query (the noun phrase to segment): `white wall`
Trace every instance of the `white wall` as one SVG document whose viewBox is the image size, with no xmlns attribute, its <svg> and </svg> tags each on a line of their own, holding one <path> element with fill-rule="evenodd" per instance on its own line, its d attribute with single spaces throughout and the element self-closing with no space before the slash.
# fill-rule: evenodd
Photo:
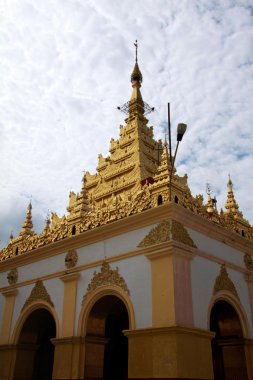
<svg viewBox="0 0 253 380">
<path fill-rule="evenodd" d="M 207 318 L 208 309 L 210 301 L 212 297 L 213 288 L 216 278 L 219 273 L 219 267 L 216 263 L 208 261 L 200 257 L 195 257 L 192 261 L 191 266 L 192 288 L 193 307 L 194 319 L 194 323 L 195 327 L 203 329 L 207 329 L 209 324 Z"/>
<path fill-rule="evenodd" d="M 230 262 L 236 265 L 242 266 L 243 268 L 245 267 L 244 262 L 244 253 L 229 246 L 221 242 L 215 240 L 197 232 L 187 228 L 189 234 L 198 248 L 201 250 L 218 257 L 222 259 Z"/>
<path fill-rule="evenodd" d="M 7 275 L 9 271 L 4 271 L 6 272 L 1 272 L 0 275 L 0 287 L 4 287 L 10 285 L 8 284 Z"/>
<path fill-rule="evenodd" d="M 113 257 L 123 253 L 127 253 L 128 252 L 136 249 L 138 245 L 148 233 L 155 225 L 151 225 L 146 227 L 117 236 L 111 238 L 82 248 L 77 249 L 78 255 L 78 261 L 77 265 L 84 265 L 95 261 L 102 260 L 109 257 Z"/>
</svg>

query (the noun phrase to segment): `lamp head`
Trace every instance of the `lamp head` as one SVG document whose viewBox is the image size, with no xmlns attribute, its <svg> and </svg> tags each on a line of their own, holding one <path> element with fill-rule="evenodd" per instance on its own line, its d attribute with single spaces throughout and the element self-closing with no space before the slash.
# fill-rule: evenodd
<svg viewBox="0 0 253 380">
<path fill-rule="evenodd" d="M 177 127 L 177 141 L 182 141 L 183 136 L 187 128 L 187 125 L 183 123 L 179 123 Z"/>
</svg>

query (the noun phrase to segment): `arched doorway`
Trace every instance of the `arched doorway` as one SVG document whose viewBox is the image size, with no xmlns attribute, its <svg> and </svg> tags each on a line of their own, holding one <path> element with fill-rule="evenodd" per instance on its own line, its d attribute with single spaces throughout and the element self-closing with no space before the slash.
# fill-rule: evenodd
<svg viewBox="0 0 253 380">
<path fill-rule="evenodd" d="M 127 380 L 128 376 L 128 342 L 122 331 L 129 328 L 129 319 L 127 310 L 125 304 L 116 295 L 106 295 L 99 299 L 93 306 L 89 314 L 87 325 L 85 341 L 85 371 L 84 376 L 85 380 Z"/>
<path fill-rule="evenodd" d="M 244 346 L 244 341 L 241 323 L 238 315 L 234 307 L 227 302 L 222 300 L 220 300 L 214 304 L 211 312 L 210 321 L 210 329 L 216 333 L 216 335 L 212 342 L 213 365 L 214 371 L 214 380 L 233 380 L 235 379 L 248 380 Z"/>
<path fill-rule="evenodd" d="M 23 325 L 18 340 L 16 361 L 14 373 L 14 380 L 51 380 L 52 376 L 54 353 L 54 347 L 50 340 L 56 336 L 56 325 L 54 319 L 48 310 L 40 308 L 35 310 L 28 316 Z"/>
</svg>

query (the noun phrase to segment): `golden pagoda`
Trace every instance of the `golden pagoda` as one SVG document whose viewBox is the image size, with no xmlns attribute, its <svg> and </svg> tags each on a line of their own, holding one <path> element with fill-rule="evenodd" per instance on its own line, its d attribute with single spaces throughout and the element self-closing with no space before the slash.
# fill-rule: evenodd
<svg viewBox="0 0 253 380">
<path fill-rule="evenodd" d="M 129 101 L 122 106 L 122 110 L 127 114 L 124 125 L 120 125 L 118 139 L 111 138 L 108 157 L 98 154 L 98 164 L 94 175 L 87 171 L 83 176 L 81 189 L 79 194 L 71 191 L 69 195 L 69 203 L 67 207 L 68 216 L 59 217 L 56 213 L 52 213 L 51 222 L 47 221 L 45 230 L 39 235 L 32 231 L 31 204 L 29 204 L 26 218 L 19 236 L 10 240 L 9 245 L 0 252 L 0 261 L 25 252 L 86 231 L 163 204 L 171 201 L 180 204 L 194 213 L 232 230 L 249 239 L 253 238 L 252 227 L 243 217 L 234 198 L 231 179 L 229 177 L 228 188 L 228 198 L 225 206 L 226 211 L 219 214 L 214 207 L 213 201 L 209 194 L 207 205 L 203 204 L 203 195 L 193 197 L 187 183 L 188 175 L 180 176 L 176 174 L 176 170 L 172 164 L 174 157 L 169 154 L 166 140 L 163 145 L 161 140 L 155 140 L 152 126 L 148 125 L 146 114 L 153 110 L 142 100 L 141 89 L 143 78 L 138 62 L 136 42 L 136 53 L 134 67 L 130 77 L 132 88 L 132 93 Z"/>
<path fill-rule="evenodd" d="M 253 380 L 253 333 L 252 326 L 253 304 L 253 229 L 243 217 L 235 198 L 230 176 L 225 211 L 218 212 L 211 188 L 207 183 L 207 202 L 202 195 L 193 196 L 187 184 L 188 175 L 178 176 L 175 167 L 176 153 L 187 124 L 179 123 L 175 154 L 171 153 L 171 142 L 156 140 L 146 117 L 152 108 L 142 100 L 141 89 L 143 77 L 139 67 L 136 42 L 136 58 L 131 76 L 132 92 L 129 101 L 119 108 L 127 114 L 124 125 L 119 126 L 119 138 L 111 139 L 108 157 L 99 156 L 96 173 L 84 172 L 79 193 L 70 192 L 66 215 L 60 217 L 55 213 L 46 216 L 44 231 L 37 235 L 33 230 L 31 202 L 29 203 L 25 220 L 17 237 L 11 234 L 9 243 L 0 253 L 0 380 L 48 379 L 57 380 L 97 380 L 206 379 L 228 379 Z"/>
</svg>

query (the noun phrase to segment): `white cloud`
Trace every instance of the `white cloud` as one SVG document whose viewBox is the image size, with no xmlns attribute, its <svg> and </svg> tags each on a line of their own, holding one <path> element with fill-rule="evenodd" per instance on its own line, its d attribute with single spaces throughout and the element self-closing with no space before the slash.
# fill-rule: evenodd
<svg viewBox="0 0 253 380">
<path fill-rule="evenodd" d="M 125 119 L 115 108 L 129 99 L 131 91 L 129 79 L 134 61 L 133 41 L 137 38 L 139 42 L 139 62 L 144 78 L 142 92 L 144 100 L 157 109 L 150 117 L 156 137 L 163 138 L 163 129 L 167 116 L 167 101 L 171 103 L 172 127 L 182 120 L 188 124 L 188 131 L 180 148 L 177 167 L 180 174 L 187 172 L 192 193 L 204 193 L 206 182 L 210 182 L 217 194 L 219 207 L 225 205 L 227 174 L 231 173 L 237 200 L 246 217 L 253 221 L 252 200 L 249 193 L 253 183 L 252 123 L 253 117 L 252 97 L 253 15 L 251 1 L 185 1 L 143 0 L 138 2 L 131 0 L 102 0 L 98 1 L 58 0 L 46 0 L 39 2 L 24 0 L 1 0 L 0 5 L 1 18 L 0 31 L 0 150 L 1 173 L 0 178 L 0 239 L 5 242 L 12 229 L 17 235 L 25 215 L 25 211 L 31 195 L 33 196 L 33 212 L 35 229 L 41 229 L 48 209 L 62 214 L 67 204 L 69 189 L 79 191 L 83 169 L 95 171 L 98 153 L 107 154 L 110 138 L 118 136 L 120 123 Z"/>
</svg>

